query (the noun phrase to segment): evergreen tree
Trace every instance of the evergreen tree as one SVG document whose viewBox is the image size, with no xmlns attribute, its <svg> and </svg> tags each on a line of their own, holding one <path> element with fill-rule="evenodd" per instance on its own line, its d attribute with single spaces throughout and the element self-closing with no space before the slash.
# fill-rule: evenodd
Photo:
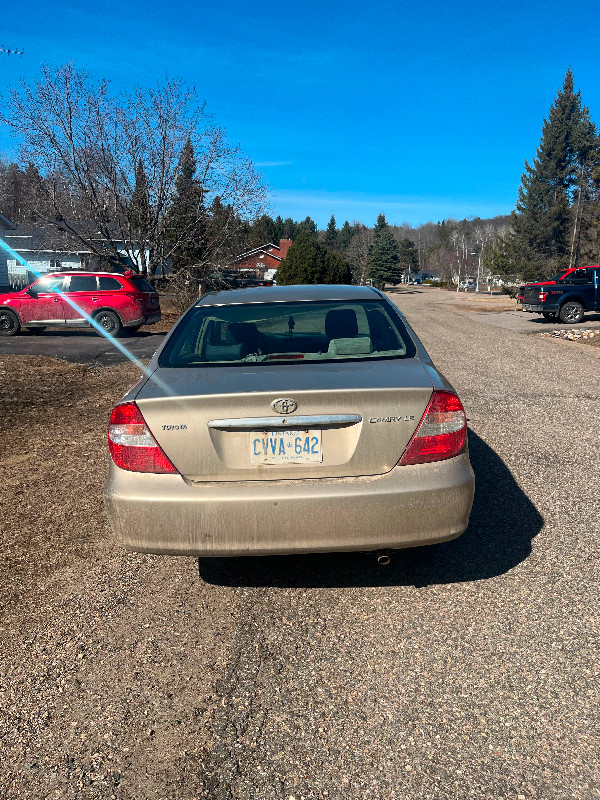
<svg viewBox="0 0 600 800">
<path fill-rule="evenodd" d="M 275 244 L 278 244 L 280 239 L 284 238 L 284 222 L 281 216 L 279 214 L 274 221 L 276 239 L 274 241 Z"/>
<path fill-rule="evenodd" d="M 30 162 L 25 169 L 23 179 L 23 220 L 35 221 L 40 211 L 43 211 L 46 203 L 46 188 L 42 177 L 38 169 L 34 164 Z"/>
<path fill-rule="evenodd" d="M 394 284 L 400 283 L 402 272 L 399 262 L 399 250 L 398 245 L 386 221 L 384 214 L 380 214 L 373 231 L 373 241 L 369 248 L 367 263 L 368 275 L 377 286 L 382 286 L 387 282 Z"/>
<path fill-rule="evenodd" d="M 12 222 L 20 222 L 23 218 L 23 180 L 24 176 L 22 171 L 16 163 L 10 163 L 5 169 L 3 176 L 2 187 L 2 211 Z"/>
<path fill-rule="evenodd" d="M 350 223 L 346 220 L 344 224 L 338 234 L 338 246 L 340 251 L 344 252 L 349 245 L 355 233 L 355 227 L 350 225 Z"/>
<path fill-rule="evenodd" d="M 195 178 L 196 162 L 192 143 L 188 137 L 181 153 L 178 173 L 175 183 L 176 193 L 168 213 L 167 225 L 168 241 L 180 243 L 173 254 L 173 262 L 176 267 L 191 265 L 202 262 L 206 248 L 206 211 L 204 207 L 204 195 L 201 183 Z"/>
<path fill-rule="evenodd" d="M 282 238 L 286 239 L 291 240 L 295 239 L 297 235 L 297 225 L 292 219 L 287 217 L 284 222 L 283 234 Z"/>
<path fill-rule="evenodd" d="M 324 235 L 323 240 L 324 245 L 332 250 L 338 250 L 338 232 L 337 230 L 335 216 L 332 214 Z"/>
<path fill-rule="evenodd" d="M 316 235 L 317 231 L 317 225 L 308 215 L 303 221 L 296 226 L 296 233 L 297 237 L 300 233 L 304 232 L 312 235 Z"/>
<path fill-rule="evenodd" d="M 149 223 L 150 205 L 147 180 L 142 160 L 139 159 L 136 169 L 135 176 L 135 186 L 130 208 L 130 216 L 134 230 L 137 236 L 144 240 Z"/>
<path fill-rule="evenodd" d="M 597 157 L 598 147 L 596 132 L 587 109 L 581 105 L 580 93 L 574 90 L 573 75 L 570 68 L 566 74 L 562 88 L 558 93 L 543 126 L 541 141 L 532 164 L 526 162 L 518 197 L 517 208 L 512 217 L 513 233 L 509 235 L 502 248 L 506 256 L 512 260 L 512 270 L 527 279 L 552 274 L 565 267 L 574 259 L 574 244 L 577 238 L 575 228 L 580 222 L 579 211 L 571 209 L 574 195 L 582 193 L 584 176 Z"/>
<path fill-rule="evenodd" d="M 251 227 L 251 243 L 255 248 L 269 243 L 274 244 L 278 244 L 279 240 L 279 236 L 277 232 L 275 221 L 268 214 L 264 214 L 254 222 Z"/>
<path fill-rule="evenodd" d="M 414 274 L 418 272 L 419 266 L 418 252 L 414 243 L 411 239 L 404 237 L 399 243 L 399 248 L 398 252 L 399 260 L 399 266 L 402 272 L 409 272 Z"/>
<path fill-rule="evenodd" d="M 337 253 L 330 250 L 318 242 L 317 237 L 306 230 L 300 233 L 290 248 L 286 257 L 281 263 L 277 272 L 277 285 L 318 284 L 350 284 L 352 279 L 350 265 Z"/>
</svg>

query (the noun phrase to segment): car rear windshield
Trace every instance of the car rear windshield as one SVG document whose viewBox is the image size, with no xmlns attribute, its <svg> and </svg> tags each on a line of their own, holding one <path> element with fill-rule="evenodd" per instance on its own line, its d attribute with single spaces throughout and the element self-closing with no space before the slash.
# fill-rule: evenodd
<svg viewBox="0 0 600 800">
<path fill-rule="evenodd" d="M 146 293 L 152 292 L 153 294 L 157 290 L 147 281 L 143 278 L 133 276 L 128 278 L 134 285 L 137 290 L 141 292 Z"/>
<path fill-rule="evenodd" d="M 306 302 L 194 307 L 183 318 L 166 344 L 159 358 L 160 367 L 182 367 L 215 364 L 219 365 L 322 362 L 384 358 L 392 359 L 414 357 L 415 348 L 400 318 L 386 301 L 343 301 Z"/>
</svg>

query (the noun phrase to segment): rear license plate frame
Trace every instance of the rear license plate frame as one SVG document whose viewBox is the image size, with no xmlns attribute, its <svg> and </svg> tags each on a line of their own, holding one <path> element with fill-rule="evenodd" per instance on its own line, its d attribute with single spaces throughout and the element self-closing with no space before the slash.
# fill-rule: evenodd
<svg viewBox="0 0 600 800">
<path fill-rule="evenodd" d="M 320 429 L 286 430 L 250 432 L 248 440 L 251 466 L 293 464 L 302 465 L 319 464 L 323 462 L 322 433 Z"/>
</svg>

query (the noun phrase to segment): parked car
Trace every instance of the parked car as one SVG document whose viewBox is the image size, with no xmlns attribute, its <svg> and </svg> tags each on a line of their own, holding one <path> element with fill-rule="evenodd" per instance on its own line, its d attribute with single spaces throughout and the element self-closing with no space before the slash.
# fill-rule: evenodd
<svg viewBox="0 0 600 800">
<path fill-rule="evenodd" d="M 104 496 L 109 520 L 118 540 L 129 549 L 142 552 L 212 556 L 366 550 L 410 547 L 453 539 L 466 529 L 473 499 L 474 478 L 469 459 L 465 411 L 453 388 L 437 369 L 401 313 L 380 291 L 369 286 L 329 286 L 255 288 L 209 293 L 196 302 L 172 329 L 148 366 L 147 374 L 112 411 L 108 434 L 111 461 Z"/>
<path fill-rule="evenodd" d="M 472 280 L 464 280 L 460 282 L 459 283 L 459 290 L 463 290 L 467 291 L 476 289 L 476 283 Z"/>
<path fill-rule="evenodd" d="M 133 332 L 143 325 L 153 324 L 160 321 L 161 313 L 158 293 L 143 277 L 128 270 L 122 274 L 74 271 L 47 274 L 24 289 L 13 293 L 0 294 L 0 335 L 7 336 L 15 335 L 24 327 L 40 332 L 47 327 L 90 328 L 90 318 L 113 336 L 119 336 L 125 328 Z"/>
</svg>

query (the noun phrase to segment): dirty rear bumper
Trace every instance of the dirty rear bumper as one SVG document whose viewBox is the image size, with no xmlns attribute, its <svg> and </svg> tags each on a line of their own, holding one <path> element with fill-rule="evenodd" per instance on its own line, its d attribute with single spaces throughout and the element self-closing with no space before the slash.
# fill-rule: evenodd
<svg viewBox="0 0 600 800">
<path fill-rule="evenodd" d="M 161 475 L 126 472 L 111 464 L 104 496 L 107 513 L 117 540 L 128 549 L 140 552 L 187 555 L 229 556 L 365 550 L 419 546 L 452 539 L 461 534 L 467 526 L 474 493 L 474 478 L 467 452 L 457 457 L 438 463 L 398 467 L 381 476 L 334 479 L 188 483 L 177 475 Z"/>
</svg>

